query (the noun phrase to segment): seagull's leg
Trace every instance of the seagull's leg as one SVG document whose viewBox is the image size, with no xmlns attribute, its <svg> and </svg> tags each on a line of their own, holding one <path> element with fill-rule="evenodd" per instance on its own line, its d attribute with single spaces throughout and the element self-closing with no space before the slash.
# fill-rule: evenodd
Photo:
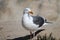
<svg viewBox="0 0 60 40">
<path fill-rule="evenodd" d="M 32 31 L 30 29 L 30 36 L 31 34 L 30 38 L 31 40 L 32 36 Z"/>
<path fill-rule="evenodd" d="M 34 32 L 33 37 L 35 37 L 35 33 Z M 36 38 L 32 38 L 35 40 L 36 40 Z"/>
<path fill-rule="evenodd" d="M 35 37 L 35 33 L 34 32 L 33 37 Z"/>
</svg>

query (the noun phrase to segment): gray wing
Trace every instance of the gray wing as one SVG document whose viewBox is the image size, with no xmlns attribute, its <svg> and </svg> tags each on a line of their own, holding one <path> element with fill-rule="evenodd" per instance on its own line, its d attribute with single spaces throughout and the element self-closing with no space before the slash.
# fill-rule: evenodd
<svg viewBox="0 0 60 40">
<path fill-rule="evenodd" d="M 37 26 L 38 24 L 40 28 L 44 23 L 44 19 L 42 17 L 38 16 L 31 16 L 33 17 L 33 21 Z"/>
</svg>

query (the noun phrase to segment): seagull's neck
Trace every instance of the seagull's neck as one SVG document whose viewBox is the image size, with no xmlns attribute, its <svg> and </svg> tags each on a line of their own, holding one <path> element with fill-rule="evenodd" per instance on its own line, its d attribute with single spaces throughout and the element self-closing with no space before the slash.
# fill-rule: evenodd
<svg viewBox="0 0 60 40">
<path fill-rule="evenodd" d="M 32 16 L 28 14 L 30 13 L 26 13 L 22 16 L 30 17 Z"/>
<path fill-rule="evenodd" d="M 24 18 L 32 19 L 32 16 L 26 13 L 23 15 L 23 19 Z"/>
</svg>

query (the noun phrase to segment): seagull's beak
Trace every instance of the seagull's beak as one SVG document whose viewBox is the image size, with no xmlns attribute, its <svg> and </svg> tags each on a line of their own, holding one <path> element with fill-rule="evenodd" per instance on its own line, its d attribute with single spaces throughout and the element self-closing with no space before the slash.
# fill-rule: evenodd
<svg viewBox="0 0 60 40">
<path fill-rule="evenodd" d="M 29 11 L 29 14 L 33 14 L 33 12 L 31 11 Z"/>
</svg>

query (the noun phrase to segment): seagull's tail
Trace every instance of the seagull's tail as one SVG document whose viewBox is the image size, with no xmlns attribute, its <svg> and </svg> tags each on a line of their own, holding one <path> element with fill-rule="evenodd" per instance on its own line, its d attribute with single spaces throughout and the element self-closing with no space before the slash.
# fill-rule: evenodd
<svg viewBox="0 0 60 40">
<path fill-rule="evenodd" d="M 50 22 L 45 19 L 45 23 L 53 23 L 51 22 Z"/>
<path fill-rule="evenodd" d="M 46 22 L 44 23 L 48 23 L 52 24 L 52 22 Z"/>
</svg>

